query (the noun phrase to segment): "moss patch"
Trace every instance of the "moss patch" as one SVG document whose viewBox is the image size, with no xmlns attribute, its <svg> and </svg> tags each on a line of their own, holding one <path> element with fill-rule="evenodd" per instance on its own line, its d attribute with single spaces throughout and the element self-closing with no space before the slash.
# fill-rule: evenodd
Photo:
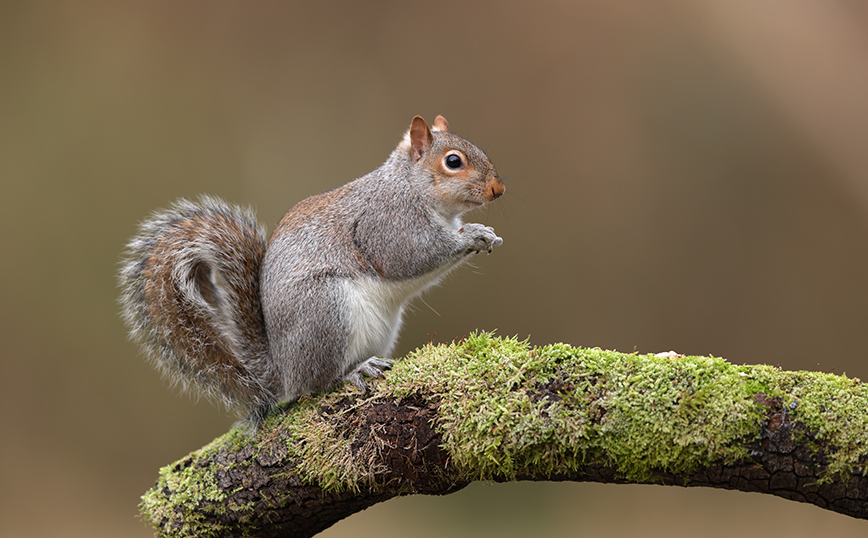
<svg viewBox="0 0 868 538">
<path fill-rule="evenodd" d="M 449 345 L 426 346 L 396 365 L 387 382 L 396 395 L 423 389 L 440 395 L 441 411 L 439 421 L 449 452 L 471 479 L 509 479 L 528 473 L 547 475 L 567 474 L 590 462 L 612 465 L 623 479 L 638 481 L 652 481 L 656 472 L 688 473 L 711 463 L 730 463 L 748 457 L 742 441 L 757 434 L 762 411 L 750 396 L 761 384 L 746 382 L 743 369 L 714 357 L 680 357 L 668 358 L 571 347 L 561 343 L 533 349 L 524 342 L 483 333 Z"/>
<path fill-rule="evenodd" d="M 171 530 L 181 536 L 214 536 L 218 534 L 207 521 L 203 513 L 189 512 L 180 525 L 173 524 L 171 529 L 164 529 L 163 525 L 176 519 L 176 511 L 181 507 L 197 506 L 206 501 L 220 504 L 226 497 L 226 493 L 219 488 L 216 477 L 211 468 L 198 464 L 213 455 L 217 447 L 223 445 L 227 439 L 234 434 L 230 433 L 220 437 L 207 446 L 177 462 L 172 465 L 161 468 L 156 486 L 147 492 L 142 498 L 139 510 L 148 517 L 158 532 Z"/>
<path fill-rule="evenodd" d="M 749 379 L 769 388 L 765 392 L 783 399 L 784 410 L 789 420 L 802 422 L 815 434 L 817 439 L 825 441 L 835 449 L 829 460 L 826 479 L 830 479 L 839 474 L 848 474 L 854 471 L 866 474 L 865 462 L 868 457 L 868 386 L 859 379 L 819 372 L 797 371 L 784 371 L 767 365 L 757 365 L 746 369 Z"/>
</svg>

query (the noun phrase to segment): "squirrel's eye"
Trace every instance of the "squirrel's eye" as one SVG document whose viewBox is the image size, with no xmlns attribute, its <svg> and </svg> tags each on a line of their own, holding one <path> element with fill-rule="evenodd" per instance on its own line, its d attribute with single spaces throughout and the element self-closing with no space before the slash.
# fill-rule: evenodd
<svg viewBox="0 0 868 538">
<path fill-rule="evenodd" d="M 445 161 L 446 166 L 453 170 L 460 168 L 462 164 L 462 160 L 460 156 L 456 154 L 450 154 L 446 156 Z"/>
</svg>

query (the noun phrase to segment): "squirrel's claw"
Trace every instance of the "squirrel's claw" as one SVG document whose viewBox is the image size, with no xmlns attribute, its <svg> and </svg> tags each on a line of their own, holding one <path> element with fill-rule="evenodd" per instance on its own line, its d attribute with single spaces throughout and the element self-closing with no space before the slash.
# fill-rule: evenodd
<svg viewBox="0 0 868 538">
<path fill-rule="evenodd" d="M 373 378 L 382 378 L 384 371 L 392 367 L 394 360 L 377 357 L 372 357 L 359 364 L 356 368 L 346 375 L 344 379 L 352 383 L 363 392 L 367 392 L 367 385 L 363 378 L 363 374 Z"/>
</svg>

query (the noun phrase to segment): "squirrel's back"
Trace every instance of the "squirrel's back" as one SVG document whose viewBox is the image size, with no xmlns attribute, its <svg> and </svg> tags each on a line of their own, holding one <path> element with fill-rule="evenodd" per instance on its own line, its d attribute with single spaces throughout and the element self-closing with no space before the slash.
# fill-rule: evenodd
<svg viewBox="0 0 868 538">
<path fill-rule="evenodd" d="M 278 386 L 266 339 L 259 289 L 259 276 L 266 249 L 265 234 L 251 212 L 203 195 L 196 203 L 181 199 L 169 209 L 155 214 L 141 224 L 138 235 L 131 240 L 123 256 L 120 274 L 122 315 L 134 340 L 138 342 L 165 376 L 185 389 L 193 388 L 208 396 L 249 413 L 273 404 Z"/>
</svg>

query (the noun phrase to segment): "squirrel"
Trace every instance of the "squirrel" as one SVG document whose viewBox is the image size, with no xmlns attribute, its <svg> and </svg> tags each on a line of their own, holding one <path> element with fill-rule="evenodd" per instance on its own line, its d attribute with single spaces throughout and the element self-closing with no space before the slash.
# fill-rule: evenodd
<svg viewBox="0 0 868 538">
<path fill-rule="evenodd" d="M 381 167 L 341 187 L 304 199 L 286 213 L 266 244 L 265 233 L 252 212 L 205 195 L 193 202 L 182 199 L 143 222 L 123 254 L 119 276 L 121 313 L 131 335 L 161 372 L 177 384 L 225 403 L 255 428 L 279 402 L 328 389 L 347 381 L 366 391 L 363 375 L 379 377 L 393 364 L 389 357 L 400 328 L 406 304 L 474 254 L 503 244 L 490 226 L 462 222 L 461 215 L 501 196 L 506 188 L 484 151 L 450 131 L 446 119 L 438 115 L 431 129 L 422 117 L 416 115 L 400 143 Z"/>
</svg>

